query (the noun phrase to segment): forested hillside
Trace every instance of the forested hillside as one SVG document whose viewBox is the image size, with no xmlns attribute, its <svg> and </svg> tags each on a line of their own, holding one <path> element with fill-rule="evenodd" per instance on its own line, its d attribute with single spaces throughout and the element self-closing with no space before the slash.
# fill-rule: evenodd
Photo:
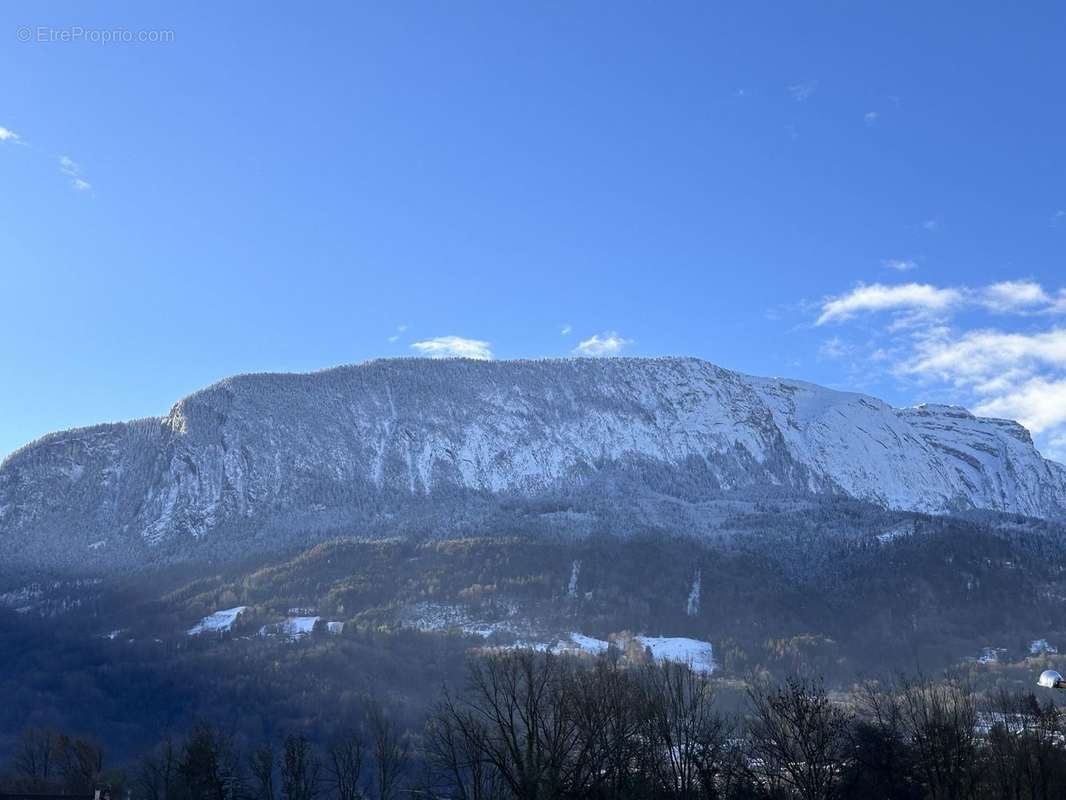
<svg viewBox="0 0 1066 800">
<path fill-rule="evenodd" d="M 339 537 L 284 556 L 262 556 L 215 566 L 184 564 L 120 576 L 55 576 L 26 583 L 10 574 L 0 598 L 0 692 L 11 700 L 0 707 L 0 751 L 9 752 L 24 725 L 46 725 L 105 738 L 116 755 L 131 754 L 138 743 L 165 729 L 186 730 L 197 718 L 211 718 L 251 738 L 297 728 L 318 742 L 345 719 L 360 717 L 372 697 L 404 722 L 418 718 L 443 682 L 457 680 L 470 653 L 515 646 L 591 655 L 609 646 L 651 648 L 652 654 L 702 654 L 707 672 L 728 698 L 756 679 L 776 680 L 795 671 L 823 677 L 830 687 L 846 687 L 863 676 L 920 670 L 964 669 L 982 684 L 1028 685 L 1042 667 L 1060 662 L 1054 649 L 1066 643 L 1066 536 L 1059 526 L 1006 516 L 966 519 L 895 513 L 848 501 L 793 512 L 770 506 L 729 520 L 735 534 L 713 542 L 661 535 L 564 539 L 516 535 L 421 541 Z"/>
</svg>

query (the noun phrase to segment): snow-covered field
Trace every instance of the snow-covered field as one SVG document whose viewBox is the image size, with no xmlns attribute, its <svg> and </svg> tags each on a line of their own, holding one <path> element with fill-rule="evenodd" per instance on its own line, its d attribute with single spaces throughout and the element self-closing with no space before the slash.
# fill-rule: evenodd
<svg viewBox="0 0 1066 800">
<path fill-rule="evenodd" d="M 569 640 L 580 650 L 594 655 L 598 655 L 607 651 L 610 644 L 606 641 L 593 638 L 577 633 L 572 633 Z"/>
<path fill-rule="evenodd" d="M 447 631 L 455 631 L 487 639 L 495 634 L 524 637 L 535 637 L 536 633 L 529 622 L 518 616 L 518 605 L 504 604 L 496 609 L 492 619 L 473 615 L 465 606 L 430 603 L 419 603 L 409 609 L 401 618 L 402 625 L 426 632 Z M 499 619 L 500 616 L 507 616 L 511 619 Z"/>
<path fill-rule="evenodd" d="M 188 630 L 188 635 L 193 636 L 209 632 L 221 632 L 230 630 L 240 615 L 246 610 L 247 606 L 239 606 L 234 608 L 217 611 L 205 617 L 198 623 Z"/>
<path fill-rule="evenodd" d="M 651 651 L 654 658 L 658 661 L 670 661 L 688 664 L 696 672 L 712 673 L 715 668 L 713 656 L 713 648 L 710 643 L 687 638 L 673 637 L 659 637 L 637 636 L 638 641 Z"/>
<path fill-rule="evenodd" d="M 265 625 L 260 629 L 259 635 L 264 637 L 277 636 L 295 639 L 308 635 L 312 633 L 316 623 L 320 620 L 320 616 L 293 616 L 275 624 Z"/>
<path fill-rule="evenodd" d="M 713 647 L 709 642 L 680 637 L 664 637 L 636 636 L 636 640 L 644 647 L 648 649 L 655 660 L 688 664 L 694 671 L 709 674 L 714 671 Z M 569 637 L 569 644 L 581 651 L 594 655 L 598 655 L 607 651 L 609 642 L 573 632 Z M 560 645 L 564 650 L 568 644 L 561 641 Z"/>
</svg>

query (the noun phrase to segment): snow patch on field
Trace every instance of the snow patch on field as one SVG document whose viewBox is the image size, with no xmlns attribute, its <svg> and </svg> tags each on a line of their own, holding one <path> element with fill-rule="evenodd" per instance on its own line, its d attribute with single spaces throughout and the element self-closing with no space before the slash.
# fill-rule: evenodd
<svg viewBox="0 0 1066 800">
<path fill-rule="evenodd" d="M 308 635 L 312 633 L 316 623 L 322 618 L 318 616 L 292 616 L 280 622 L 269 625 L 263 625 L 258 634 L 263 637 L 277 636 L 292 639 L 297 639 Z"/>
<path fill-rule="evenodd" d="M 528 621 L 520 618 L 518 605 L 503 603 L 483 614 L 473 615 L 469 609 L 463 606 L 432 603 L 418 603 L 403 614 L 400 621 L 402 625 L 426 632 L 453 631 L 488 639 L 496 634 L 521 637 L 536 638 L 539 634 Z"/>
<path fill-rule="evenodd" d="M 579 633 L 570 633 L 570 642 L 583 652 L 598 655 L 607 652 L 609 646 L 609 642 L 586 636 Z"/>
<path fill-rule="evenodd" d="M 714 670 L 713 648 L 710 643 L 687 638 L 675 637 L 658 637 L 638 636 L 637 640 L 651 651 L 653 657 L 658 661 L 670 661 L 688 664 L 693 671 L 711 674 Z"/>
<path fill-rule="evenodd" d="M 709 674 L 714 671 L 713 647 L 709 642 L 680 637 L 662 637 L 636 636 L 636 641 L 643 647 L 648 649 L 655 660 L 660 662 L 665 661 L 687 664 L 694 671 Z M 599 655 L 607 651 L 610 643 L 604 640 L 600 640 L 577 633 L 571 633 L 568 642 L 560 642 L 561 649 L 566 649 L 568 645 L 591 655 Z"/>
<path fill-rule="evenodd" d="M 1057 654 L 1058 652 L 1057 648 L 1049 643 L 1046 639 L 1038 639 L 1032 641 L 1029 646 L 1029 651 L 1031 655 L 1048 654 Z"/>
<path fill-rule="evenodd" d="M 187 634 L 191 636 L 199 635 L 208 632 L 221 632 L 230 630 L 237 619 L 247 608 L 246 606 L 240 606 L 229 609 L 217 611 L 205 617 L 198 623 L 188 630 Z"/>
</svg>

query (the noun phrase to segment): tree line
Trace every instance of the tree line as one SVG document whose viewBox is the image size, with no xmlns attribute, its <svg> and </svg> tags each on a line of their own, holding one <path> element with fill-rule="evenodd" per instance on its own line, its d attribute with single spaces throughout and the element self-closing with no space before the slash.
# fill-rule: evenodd
<svg viewBox="0 0 1066 800">
<path fill-rule="evenodd" d="M 615 648 L 595 659 L 519 650 L 488 653 L 471 660 L 463 686 L 444 689 L 420 727 L 402 728 L 380 705 L 372 704 L 361 723 L 320 743 L 297 731 L 270 742 L 244 743 L 217 725 L 201 721 L 182 737 L 167 735 L 125 769 L 106 769 L 103 750 L 87 740 L 38 729 L 24 732 L 3 785 L 7 791 L 85 795 L 102 786 L 128 800 L 398 800 L 407 796 L 429 800 L 658 800 L 840 800 L 864 798 L 891 800 L 1045 800 L 1066 796 L 1066 716 L 1052 700 L 1005 690 L 983 695 L 959 680 L 902 677 L 886 682 L 864 682 L 845 694 L 832 695 L 819 680 L 795 676 L 780 683 L 755 683 L 747 689 L 745 707 L 728 713 L 719 700 L 715 680 L 684 665 L 631 659 Z"/>
</svg>

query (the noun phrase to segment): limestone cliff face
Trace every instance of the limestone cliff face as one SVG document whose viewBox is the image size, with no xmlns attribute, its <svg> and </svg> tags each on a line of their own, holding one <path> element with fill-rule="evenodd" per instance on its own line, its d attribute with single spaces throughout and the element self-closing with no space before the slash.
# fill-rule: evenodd
<svg viewBox="0 0 1066 800">
<path fill-rule="evenodd" d="M 411 360 L 376 361 L 309 374 L 264 374 L 233 377 L 178 401 L 167 417 L 54 433 L 17 451 L 0 466 L 0 554 L 27 549 L 73 556 L 70 548 L 104 548 L 113 537 L 155 544 L 193 539 L 237 523 L 255 525 L 299 517 L 385 514 L 415 497 L 430 503 L 466 490 L 490 497 L 530 497 L 580 486 L 614 465 L 635 463 L 664 473 L 697 464 L 704 481 L 723 492 L 782 486 L 816 494 L 838 493 L 896 508 L 937 513 L 963 509 L 989 509 L 1049 518 L 1062 516 L 1066 505 L 1066 467 L 1041 458 L 1024 428 L 1011 421 L 978 418 L 957 407 L 931 406 L 897 409 L 866 395 L 834 391 L 799 381 L 750 377 L 694 359 L 584 359 L 500 362 Z"/>
</svg>

